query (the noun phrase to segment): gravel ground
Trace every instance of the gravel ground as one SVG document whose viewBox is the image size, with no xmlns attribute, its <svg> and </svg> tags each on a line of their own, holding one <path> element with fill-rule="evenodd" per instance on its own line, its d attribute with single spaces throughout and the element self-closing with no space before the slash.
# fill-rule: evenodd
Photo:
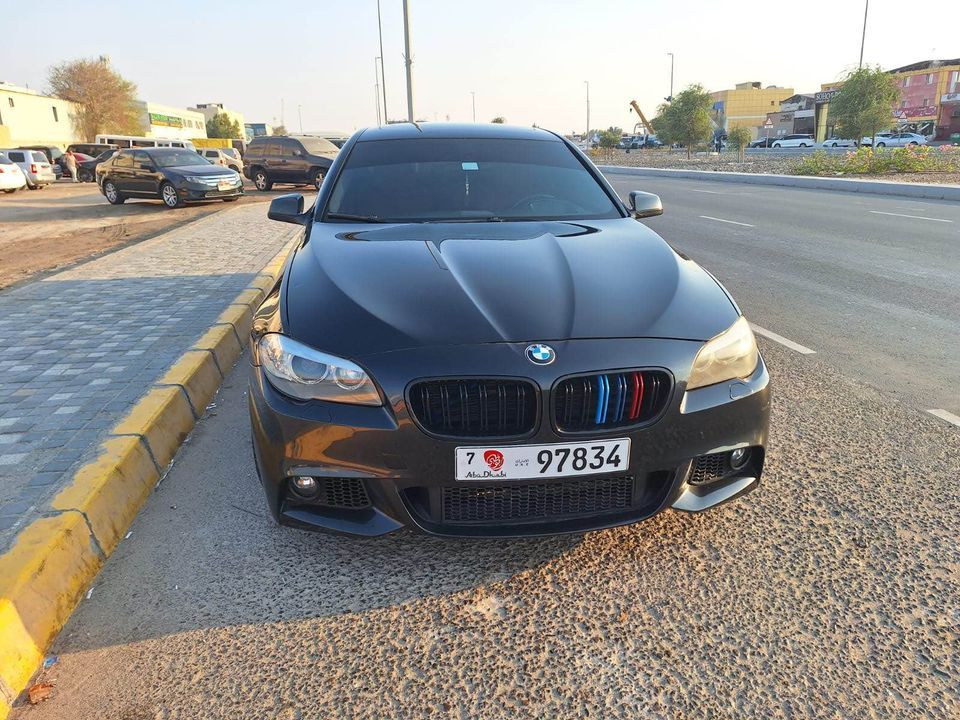
<svg viewBox="0 0 960 720">
<path fill-rule="evenodd" d="M 817 360 L 762 342 L 774 382 L 774 412 L 767 468 L 760 490 L 700 516 L 667 512 L 639 525 L 577 536 L 525 541 L 447 541 L 405 533 L 363 541 L 276 528 L 269 523 L 249 456 L 242 362 L 169 474 L 57 642 L 58 663 L 42 679 L 56 683 L 52 700 L 15 711 L 17 720 L 133 720 L 215 718 L 919 718 L 960 718 L 960 503 L 956 490 L 960 464 L 957 430 L 838 375 Z"/>
<path fill-rule="evenodd" d="M 747 154 L 743 163 L 738 163 L 736 152 L 725 152 L 721 155 L 702 153 L 687 159 L 685 151 L 650 150 L 626 152 L 622 150 L 613 150 L 610 155 L 598 154 L 592 158 L 598 164 L 602 164 L 635 167 L 646 167 L 769 174 L 793 174 L 792 170 L 799 160 L 795 157 Z M 947 184 L 960 184 L 960 173 L 893 173 L 873 176 L 859 175 L 849 175 L 841 177 L 896 182 Z"/>
</svg>

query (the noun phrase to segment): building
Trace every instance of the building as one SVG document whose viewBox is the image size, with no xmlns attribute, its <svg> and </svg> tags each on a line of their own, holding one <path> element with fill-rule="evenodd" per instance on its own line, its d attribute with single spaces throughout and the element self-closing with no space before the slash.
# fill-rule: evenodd
<svg viewBox="0 0 960 720">
<path fill-rule="evenodd" d="M 960 134 L 960 58 L 947 60 L 927 60 L 887 71 L 895 77 L 900 91 L 900 99 L 891 110 L 890 129 L 894 128 L 906 132 L 915 132 L 937 140 L 948 140 L 955 134 Z M 833 134 L 833 126 L 829 118 L 829 102 L 842 88 L 842 82 L 824 83 L 815 97 L 815 107 L 817 139 L 821 140 Z"/>
<path fill-rule="evenodd" d="M 52 145 L 64 148 L 71 143 L 86 139 L 79 137 L 74 122 L 77 112 L 77 106 L 73 103 L 62 99 L 44 95 L 30 89 L 0 82 L 0 147 L 6 147 L 24 145 Z"/>
<path fill-rule="evenodd" d="M 760 82 L 747 82 L 737 84 L 733 89 L 709 93 L 714 101 L 711 114 L 717 125 L 725 131 L 737 126 L 744 126 L 750 129 L 753 136 L 757 137 L 758 129 L 765 121 L 769 113 L 779 108 L 780 103 L 794 95 L 793 88 L 770 86 L 763 88 Z"/>
<path fill-rule="evenodd" d="M 162 105 L 145 101 L 137 101 L 141 122 L 144 128 L 144 136 L 156 138 L 181 139 L 206 138 L 206 120 L 203 114 L 198 111 Z"/>
<path fill-rule="evenodd" d="M 245 123 L 244 128 L 247 142 L 249 142 L 255 137 L 269 136 L 273 134 L 272 127 L 270 124 L 262 123 Z"/>
<path fill-rule="evenodd" d="M 218 114 L 222 114 L 226 115 L 228 119 L 236 122 L 241 129 L 241 133 L 245 126 L 245 122 L 244 117 L 241 113 L 225 108 L 222 103 L 205 103 L 198 104 L 193 108 L 189 109 L 195 111 L 202 113 L 207 123 L 211 120 Z"/>
<path fill-rule="evenodd" d="M 790 134 L 814 134 L 815 107 L 814 94 L 796 94 L 780 102 L 778 111 L 767 112 L 766 122 L 756 128 L 759 137 L 779 137 Z"/>
</svg>

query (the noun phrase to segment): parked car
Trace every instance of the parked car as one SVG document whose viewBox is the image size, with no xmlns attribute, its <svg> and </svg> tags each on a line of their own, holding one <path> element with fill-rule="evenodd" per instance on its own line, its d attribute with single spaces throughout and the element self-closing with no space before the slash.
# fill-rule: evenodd
<svg viewBox="0 0 960 720">
<path fill-rule="evenodd" d="M 104 152 L 118 149 L 119 146 L 115 144 L 95 143 L 76 143 L 68 146 L 67 150 L 71 150 L 75 153 L 82 153 L 94 157 L 98 157 Z"/>
<path fill-rule="evenodd" d="M 854 140 L 845 138 L 831 137 L 823 142 L 822 146 L 826 148 L 829 147 L 835 148 L 839 147 L 844 148 L 849 148 L 856 147 L 856 143 Z"/>
<path fill-rule="evenodd" d="M 248 146 L 243 161 L 243 175 L 253 181 L 258 190 L 270 190 L 275 183 L 313 184 L 318 190 L 325 175 L 339 152 L 338 148 L 326 139 L 312 136 L 265 136 L 254 138 Z"/>
<path fill-rule="evenodd" d="M 96 180 L 96 175 L 95 171 L 97 166 L 111 157 L 119 150 L 116 149 L 109 149 L 104 151 L 92 159 L 83 161 L 78 163 L 78 180 L 81 182 L 92 182 Z"/>
<path fill-rule="evenodd" d="M 196 150 L 200 156 L 205 158 L 212 163 L 227 167 L 239 173 L 242 171 L 242 162 L 236 150 L 232 148 L 200 148 Z"/>
<path fill-rule="evenodd" d="M 44 153 L 38 150 L 32 150 L 16 148 L 12 149 L 1 150 L 9 160 L 17 164 L 26 178 L 27 187 L 32 190 L 41 189 L 57 180 L 52 166 Z"/>
<path fill-rule="evenodd" d="M 221 199 L 227 202 L 236 201 L 243 193 L 242 180 L 236 172 L 210 163 L 193 150 L 184 148 L 138 148 L 122 150 L 98 165 L 95 169 L 98 187 L 111 204 L 122 204 L 127 198 L 159 198 L 170 208 L 180 207 L 186 202 Z"/>
<path fill-rule="evenodd" d="M 658 196 L 634 190 L 625 204 L 597 168 L 562 137 L 538 128 L 446 123 L 405 123 L 364 130 L 352 136 L 312 208 L 299 193 L 273 198 L 268 217 L 303 227 L 310 240 L 293 249 L 282 278 L 258 309 L 252 324 L 249 403 L 255 460 L 271 514 L 283 524 L 373 536 L 408 528 L 443 536 L 516 536 L 585 531 L 638 522 L 668 508 L 699 512 L 756 488 L 763 468 L 770 412 L 769 378 L 749 325 L 718 280 L 637 220 L 663 214 Z"/>
<path fill-rule="evenodd" d="M 814 147 L 816 143 L 814 137 L 808 134 L 789 134 L 781 137 L 775 138 L 772 147 L 775 148 L 787 148 L 798 147 L 802 148 L 809 147 Z"/>
<path fill-rule="evenodd" d="M 64 154 L 60 148 L 56 146 L 31 145 L 33 146 L 21 146 L 17 149 L 37 150 L 44 153 L 48 161 L 52 164 L 57 164 L 59 160 Z"/>
<path fill-rule="evenodd" d="M 26 186 L 26 178 L 18 165 L 11 160 L 0 150 L 0 190 L 7 194 L 11 194 Z"/>
<path fill-rule="evenodd" d="M 876 135 L 876 148 L 891 147 L 899 147 L 927 145 L 928 141 L 926 137 L 917 133 L 903 132 L 881 132 Z M 873 137 L 864 137 L 861 141 L 861 145 L 868 147 L 873 146 Z"/>
<path fill-rule="evenodd" d="M 774 142 L 778 138 L 764 137 L 753 141 L 747 146 L 750 148 L 768 148 L 772 147 Z"/>
</svg>

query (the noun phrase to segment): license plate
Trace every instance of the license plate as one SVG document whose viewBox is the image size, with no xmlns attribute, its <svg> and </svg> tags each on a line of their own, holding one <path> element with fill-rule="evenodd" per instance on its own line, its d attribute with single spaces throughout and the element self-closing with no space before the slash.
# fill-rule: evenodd
<svg viewBox="0 0 960 720">
<path fill-rule="evenodd" d="M 234 186 L 233 182 L 228 180 L 222 180 L 218 182 L 218 191 L 226 191 L 231 190 Z"/>
<path fill-rule="evenodd" d="M 630 438 L 598 441 L 538 445 L 457 447 L 456 452 L 456 480 L 461 481 L 530 479 L 575 476 L 625 471 L 629 467 L 630 453 Z"/>
</svg>

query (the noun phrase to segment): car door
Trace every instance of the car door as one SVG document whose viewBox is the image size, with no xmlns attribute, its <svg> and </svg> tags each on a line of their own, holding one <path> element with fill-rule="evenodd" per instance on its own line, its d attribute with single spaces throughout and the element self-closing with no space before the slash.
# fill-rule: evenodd
<svg viewBox="0 0 960 720">
<path fill-rule="evenodd" d="M 262 160 L 262 164 L 270 178 L 276 180 L 281 178 L 282 174 L 280 138 L 278 137 L 270 140 L 264 145 Z"/>
<path fill-rule="evenodd" d="M 159 174 L 154 160 L 146 151 L 137 150 L 133 152 L 133 161 L 131 171 L 131 191 L 139 195 L 154 195 L 159 194 Z"/>
<path fill-rule="evenodd" d="M 287 181 L 302 181 L 306 174 L 306 170 L 304 166 L 305 162 L 302 148 L 299 143 L 290 138 L 281 138 L 281 159 L 283 179 Z"/>
<path fill-rule="evenodd" d="M 122 193 L 127 193 L 133 191 L 133 153 L 128 150 L 119 153 L 112 162 L 106 174 L 112 179 L 118 191 Z"/>
</svg>

